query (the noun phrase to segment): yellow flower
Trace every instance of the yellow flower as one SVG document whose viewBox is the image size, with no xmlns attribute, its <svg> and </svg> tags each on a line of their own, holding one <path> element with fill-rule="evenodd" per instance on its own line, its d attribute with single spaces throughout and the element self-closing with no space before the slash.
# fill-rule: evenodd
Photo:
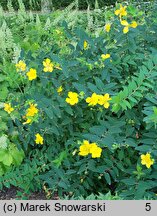
<svg viewBox="0 0 157 216">
<path fill-rule="evenodd" d="M 26 65 L 24 61 L 20 60 L 15 66 L 16 66 L 16 70 L 18 71 L 22 70 L 20 71 L 25 71 L 26 69 Z"/>
<path fill-rule="evenodd" d="M 125 20 L 121 20 L 121 25 L 125 26 L 129 26 L 128 22 Z"/>
<path fill-rule="evenodd" d="M 26 117 L 32 117 L 36 114 L 38 113 L 38 109 L 36 108 L 37 104 L 30 104 L 30 106 L 27 110 Z"/>
<path fill-rule="evenodd" d="M 129 25 L 133 28 L 136 28 L 138 25 L 136 21 L 134 21 Z"/>
<path fill-rule="evenodd" d="M 120 3 L 120 8 L 115 11 L 115 15 L 120 16 L 121 19 L 122 16 L 126 16 L 127 15 L 127 11 L 126 10 L 127 6 L 125 6 L 123 7 Z"/>
<path fill-rule="evenodd" d="M 86 102 L 89 103 L 89 106 L 93 106 L 97 105 L 99 97 L 100 96 L 95 93 L 93 93 L 91 97 L 86 98 Z"/>
<path fill-rule="evenodd" d="M 27 119 L 23 124 L 23 125 L 32 123 L 33 121 L 33 117 L 37 114 L 39 110 L 36 108 L 37 104 L 35 104 L 29 103 L 29 107 L 26 111 L 26 115 L 22 118 Z"/>
<path fill-rule="evenodd" d="M 103 105 L 105 107 L 103 108 L 108 108 L 110 105 L 108 101 L 112 100 L 111 99 L 108 93 L 104 94 L 106 95 L 99 95 L 98 102 L 99 105 Z"/>
<path fill-rule="evenodd" d="M 63 87 L 61 85 L 57 90 L 57 91 L 59 94 L 63 91 Z"/>
<path fill-rule="evenodd" d="M 105 31 L 108 32 L 109 32 L 111 28 L 111 24 L 109 23 L 108 22 L 105 26 Z"/>
<path fill-rule="evenodd" d="M 68 92 L 68 97 L 66 98 L 66 102 L 70 104 L 70 105 L 74 105 L 78 103 L 79 99 L 78 101 L 78 94 L 74 92 L 70 92 L 72 91 Z"/>
<path fill-rule="evenodd" d="M 105 60 L 109 58 L 110 58 L 110 54 L 102 54 L 101 57 L 104 61 Z"/>
<path fill-rule="evenodd" d="M 125 20 L 121 20 L 121 25 L 126 26 L 123 28 L 123 32 L 124 34 L 128 33 L 129 29 L 129 25 L 130 26 L 128 22 Z"/>
<path fill-rule="evenodd" d="M 64 33 L 58 29 L 57 29 L 55 30 L 58 35 L 62 35 Z"/>
<path fill-rule="evenodd" d="M 15 108 L 12 108 L 10 103 L 7 104 L 6 102 L 4 105 L 4 109 L 6 112 L 10 114 L 14 109 Z"/>
<path fill-rule="evenodd" d="M 35 144 L 41 144 L 42 146 L 43 142 L 43 137 L 38 133 L 34 136 L 36 136 L 35 142 L 37 143 Z"/>
<path fill-rule="evenodd" d="M 36 69 L 31 68 L 27 73 L 28 79 L 31 81 L 37 78 L 37 73 Z"/>
<path fill-rule="evenodd" d="M 88 42 L 85 40 L 83 44 L 84 49 L 86 50 L 88 47 Z"/>
<path fill-rule="evenodd" d="M 44 69 L 42 70 L 45 72 L 52 72 L 54 68 L 54 65 L 49 58 L 46 58 L 43 62 Z"/>
<path fill-rule="evenodd" d="M 79 155 L 83 156 L 87 156 L 90 152 L 90 145 L 88 141 L 86 140 L 84 140 L 82 145 L 80 147 L 79 152 L 80 150 Z"/>
<path fill-rule="evenodd" d="M 123 32 L 124 34 L 128 33 L 129 29 L 129 27 L 127 26 L 123 28 Z"/>
<path fill-rule="evenodd" d="M 98 147 L 96 143 L 91 143 L 90 145 L 89 141 L 85 140 L 84 140 L 82 145 L 80 147 L 79 152 L 80 150 L 79 155 L 84 156 L 88 156 L 86 155 L 91 154 L 92 156 L 92 158 L 99 158 L 101 155 L 102 149 L 99 147 Z"/>
<path fill-rule="evenodd" d="M 128 33 L 130 27 L 135 28 L 137 27 L 137 23 L 138 22 L 134 21 L 130 24 L 125 20 L 121 20 L 121 25 L 126 26 L 123 28 L 123 32 L 124 34 Z"/>
<path fill-rule="evenodd" d="M 147 168 L 151 168 L 149 167 L 154 164 L 154 159 L 151 159 L 151 156 L 148 152 L 146 155 L 142 154 L 141 157 L 141 163 L 142 165 L 146 165 Z"/>
<path fill-rule="evenodd" d="M 96 143 L 91 143 L 90 148 L 90 153 L 92 154 L 92 158 L 100 158 L 102 150 L 100 147 L 98 147 Z"/>
</svg>

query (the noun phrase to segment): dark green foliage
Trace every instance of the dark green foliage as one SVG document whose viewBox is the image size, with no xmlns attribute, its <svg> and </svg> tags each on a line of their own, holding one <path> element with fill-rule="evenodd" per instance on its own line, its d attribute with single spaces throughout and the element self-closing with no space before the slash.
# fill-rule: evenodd
<svg viewBox="0 0 157 216">
<path fill-rule="evenodd" d="M 115 5 L 117 1 L 118 2 L 124 2 L 121 0 L 118 1 L 114 0 L 78 0 L 78 8 L 81 10 L 86 10 L 88 6 L 89 5 L 91 9 L 93 9 L 98 6 L 100 8 L 102 8 L 106 6 Z M 34 10 L 36 11 L 41 10 L 41 4 L 42 0 L 22 0 L 26 8 L 26 10 Z M 53 0 L 49 0 L 51 6 L 51 10 L 52 8 L 57 9 L 63 9 L 73 2 L 75 1 L 73 0 L 59 0 L 61 1 Z M 18 10 L 19 7 L 18 0 L 12 0 L 12 3 L 15 10 Z M 7 4 L 8 0 L 1 0 L 0 4 L 1 4 L 5 11 L 6 9 L 7 11 Z M 142 0 L 138 1 L 138 5 L 140 3 L 147 2 L 147 0 Z M 136 1 L 132 0 L 129 1 L 133 3 L 135 2 L 136 4 Z M 151 0 L 152 2 L 155 0 Z"/>
</svg>

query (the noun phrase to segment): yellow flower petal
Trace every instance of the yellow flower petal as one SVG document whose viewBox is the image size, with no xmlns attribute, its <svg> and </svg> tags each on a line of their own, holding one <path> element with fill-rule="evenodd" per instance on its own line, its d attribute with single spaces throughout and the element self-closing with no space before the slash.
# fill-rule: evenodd
<svg viewBox="0 0 157 216">
<path fill-rule="evenodd" d="M 129 27 L 127 26 L 123 28 L 123 32 L 124 34 L 128 33 L 129 29 Z"/>
<path fill-rule="evenodd" d="M 109 58 L 110 58 L 110 54 L 106 53 L 108 54 L 102 54 L 101 57 L 104 61 L 105 60 Z"/>
<path fill-rule="evenodd" d="M 133 21 L 130 26 L 133 28 L 136 28 L 138 25 L 136 21 Z"/>
<path fill-rule="evenodd" d="M 68 99 L 67 97 L 65 101 L 71 105 L 74 105 L 78 103 L 79 102 L 78 97 L 79 95 L 77 93 L 73 92 L 69 91 L 71 92 L 68 92 Z"/>
<path fill-rule="evenodd" d="M 29 80 L 31 81 L 37 78 L 37 73 L 36 69 L 31 68 L 29 71 L 30 72 L 27 72 L 26 76 L 27 75 Z"/>
<path fill-rule="evenodd" d="M 18 71 L 22 70 L 20 71 L 25 71 L 26 69 L 26 65 L 24 61 L 20 60 L 15 66 L 16 66 L 16 70 Z"/>
<path fill-rule="evenodd" d="M 111 105 L 107 102 L 104 103 L 104 108 L 107 108 Z"/>
<path fill-rule="evenodd" d="M 120 10 L 118 8 L 115 12 L 115 15 L 119 16 L 118 15 L 120 14 Z"/>
<path fill-rule="evenodd" d="M 9 115 L 13 110 L 14 112 L 14 108 L 12 108 L 10 103 L 7 104 L 6 102 L 4 105 L 4 109 Z"/>
<path fill-rule="evenodd" d="M 85 40 L 83 44 L 84 49 L 86 50 L 88 47 L 88 42 Z"/>
<path fill-rule="evenodd" d="M 125 26 L 129 26 L 128 22 L 126 20 L 122 20 L 121 23 L 121 25 Z"/>
<path fill-rule="evenodd" d="M 109 23 L 108 22 L 105 26 L 105 31 L 108 32 L 109 32 L 111 28 L 111 24 Z"/>
<path fill-rule="evenodd" d="M 86 98 L 86 102 L 90 104 L 87 105 L 91 106 L 93 106 L 97 105 L 99 99 L 99 95 L 98 95 L 95 93 L 93 93 L 91 97 Z"/>
<path fill-rule="evenodd" d="M 150 166 L 154 164 L 154 159 L 151 159 L 151 156 L 148 152 L 146 155 L 142 154 L 141 157 L 141 164 L 144 165 L 148 168 L 150 168 Z"/>
<path fill-rule="evenodd" d="M 36 144 L 41 144 L 42 146 L 43 142 L 43 137 L 38 133 L 35 135 L 36 139 L 35 140 Z"/>
<path fill-rule="evenodd" d="M 61 85 L 57 90 L 57 91 L 59 94 L 63 91 L 63 87 Z"/>
</svg>

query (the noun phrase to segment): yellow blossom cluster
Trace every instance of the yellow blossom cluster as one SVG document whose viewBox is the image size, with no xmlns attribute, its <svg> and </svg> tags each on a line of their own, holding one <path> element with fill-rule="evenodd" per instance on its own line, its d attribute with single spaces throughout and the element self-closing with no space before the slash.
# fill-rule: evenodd
<svg viewBox="0 0 157 216">
<path fill-rule="evenodd" d="M 49 58 L 46 58 L 43 62 L 44 69 L 42 70 L 45 72 L 52 72 L 54 69 L 54 65 Z"/>
<path fill-rule="evenodd" d="M 136 21 L 132 21 L 132 23 L 130 24 L 126 21 L 128 20 L 122 19 L 123 16 L 127 16 L 127 11 L 126 10 L 127 6 L 125 6 L 123 7 L 120 3 L 120 8 L 115 11 L 115 15 L 119 16 L 120 18 L 121 25 L 125 26 L 124 27 L 123 30 L 124 35 L 125 34 L 129 32 L 129 28 L 136 28 L 138 25 Z"/>
<path fill-rule="evenodd" d="M 34 136 L 36 137 L 35 142 L 37 144 L 41 144 L 42 145 L 44 140 L 42 136 L 38 133 Z"/>
<path fill-rule="evenodd" d="M 13 110 L 14 112 L 14 109 L 11 105 L 10 103 L 5 103 L 4 105 L 4 109 L 9 115 Z"/>
<path fill-rule="evenodd" d="M 79 101 L 78 96 L 80 96 L 76 93 L 74 92 L 69 91 L 71 92 L 68 92 L 68 97 L 66 98 L 66 102 L 70 104 L 70 105 L 74 105 L 78 103 Z"/>
<path fill-rule="evenodd" d="M 22 123 L 25 125 L 25 124 L 29 124 L 32 123 L 33 119 L 38 113 L 39 110 L 36 108 L 37 104 L 35 104 L 29 103 L 29 107 L 26 111 L 26 115 L 22 118 L 26 119 L 26 122 Z M 4 106 L 4 110 L 8 113 L 10 114 L 13 110 L 14 112 L 14 108 L 11 105 L 10 103 L 5 103 Z M 43 144 L 43 138 L 39 133 L 37 134 L 36 135 L 36 141 L 35 139 L 36 144 Z"/>
<path fill-rule="evenodd" d="M 151 159 L 151 157 L 150 153 L 146 153 L 146 155 L 142 154 L 141 157 L 141 163 L 142 165 L 146 165 L 147 168 L 150 168 L 152 164 L 153 166 L 154 162 L 154 159 Z"/>
<path fill-rule="evenodd" d="M 57 64 L 52 63 L 50 59 L 48 58 L 46 58 L 43 62 L 43 67 L 44 65 L 43 71 L 46 72 L 52 72 L 54 69 L 55 68 L 59 70 L 62 70 L 59 64 L 55 63 Z M 37 78 L 37 70 L 33 68 L 30 68 L 28 72 L 26 74 L 29 80 L 31 81 Z M 20 60 L 15 66 L 16 66 L 16 70 L 19 71 L 25 71 L 26 69 L 26 65 L 24 61 Z"/>
<path fill-rule="evenodd" d="M 126 16 L 127 15 L 127 11 L 126 10 L 127 6 L 125 6 L 123 7 L 120 3 L 120 8 L 115 11 L 115 15 L 119 16 L 121 20 L 122 15 L 123 16 Z"/>
<path fill-rule="evenodd" d="M 37 73 L 36 69 L 30 68 L 30 69 L 26 74 L 29 80 L 31 81 L 37 78 Z M 26 71 L 26 67 L 27 67 L 24 61 L 20 60 L 15 66 L 16 66 L 16 70 L 19 71 Z"/>
<path fill-rule="evenodd" d="M 106 59 L 110 58 L 110 54 L 106 53 L 108 54 L 102 54 L 101 56 L 102 60 L 106 60 Z"/>
<path fill-rule="evenodd" d="M 84 140 L 82 145 L 80 146 L 79 153 L 80 156 L 86 156 L 90 154 L 91 154 L 92 158 L 100 158 L 102 151 L 103 150 L 99 147 L 98 147 L 96 143 L 92 143 L 90 144 L 88 140 Z"/>
<path fill-rule="evenodd" d="M 123 28 L 123 32 L 124 34 L 128 33 L 130 26 L 132 28 L 136 28 L 138 26 L 136 21 L 132 21 L 132 23 L 130 24 L 125 20 L 121 20 L 121 25 L 126 26 Z"/>
<path fill-rule="evenodd" d="M 26 75 L 27 75 L 29 80 L 31 81 L 37 78 L 37 73 L 36 69 L 31 68 L 27 73 Z"/>
<path fill-rule="evenodd" d="M 110 105 L 108 101 L 112 100 L 111 99 L 108 93 L 107 93 L 103 95 L 99 95 L 95 93 L 93 93 L 91 97 L 87 97 L 86 99 L 86 103 L 87 102 L 89 106 L 94 106 L 98 104 L 102 106 L 104 106 L 104 108 L 108 108 Z"/>
<path fill-rule="evenodd" d="M 26 69 L 26 65 L 24 61 L 20 60 L 15 66 L 16 66 L 16 70 L 19 71 L 25 71 Z"/>
<path fill-rule="evenodd" d="M 23 117 L 27 119 L 27 121 L 22 124 L 27 124 L 32 123 L 33 119 L 34 116 L 38 114 L 38 109 L 36 108 L 37 104 L 33 104 L 31 103 L 30 102 L 29 107 L 26 112 L 26 115 Z M 44 140 L 42 136 L 38 133 L 34 136 L 36 137 L 35 142 L 36 144 L 40 144 L 42 145 Z M 4 106 L 4 110 L 10 114 L 14 109 L 15 108 L 12 108 L 10 103 L 5 103 Z"/>
<path fill-rule="evenodd" d="M 44 65 L 43 71 L 46 72 L 52 72 L 54 69 L 55 68 L 59 70 L 63 70 L 62 69 L 59 64 L 57 64 L 52 62 L 51 59 L 47 58 L 43 61 L 43 67 Z"/>
<path fill-rule="evenodd" d="M 38 113 L 39 110 L 36 108 L 37 104 L 33 104 L 31 103 L 30 102 L 29 107 L 26 112 L 26 115 L 23 117 L 27 119 L 27 121 L 22 124 L 27 124 L 32 123 L 33 119 L 33 117 L 35 117 Z"/>
</svg>

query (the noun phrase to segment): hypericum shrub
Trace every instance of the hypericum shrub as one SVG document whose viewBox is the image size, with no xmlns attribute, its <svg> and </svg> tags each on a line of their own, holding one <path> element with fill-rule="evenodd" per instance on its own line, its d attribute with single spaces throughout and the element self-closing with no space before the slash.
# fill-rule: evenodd
<svg viewBox="0 0 157 216">
<path fill-rule="evenodd" d="M 19 136 L 16 144 L 23 147 L 26 154 L 35 148 L 39 150 L 45 146 L 45 154 L 48 154 L 52 163 L 48 171 L 39 176 L 53 191 L 57 190 L 61 195 L 63 190 L 77 196 L 99 192 L 106 193 L 110 190 L 118 193 L 120 197 L 127 199 L 140 199 L 144 197 L 150 198 L 155 197 L 157 184 L 155 183 L 157 166 L 156 165 L 157 151 L 156 146 L 156 107 L 157 101 L 156 97 L 157 63 L 156 40 L 151 40 L 152 32 L 157 30 L 155 22 L 151 27 L 147 27 L 147 20 L 141 20 L 134 16 L 126 6 L 118 5 L 115 11 L 114 19 L 104 24 L 105 28 L 99 37 L 92 37 L 78 27 L 71 32 L 63 22 L 64 31 L 68 39 L 70 52 L 60 55 L 60 47 L 55 43 L 50 52 L 46 53 L 44 49 L 35 54 L 30 52 L 26 53 L 22 52 L 19 60 L 15 66 L 20 80 L 24 80 L 21 93 L 16 100 L 7 100 L 8 110 L 19 113 L 13 120 L 14 129 L 18 131 Z M 49 146 L 52 151 L 50 156 L 47 149 Z"/>
</svg>

